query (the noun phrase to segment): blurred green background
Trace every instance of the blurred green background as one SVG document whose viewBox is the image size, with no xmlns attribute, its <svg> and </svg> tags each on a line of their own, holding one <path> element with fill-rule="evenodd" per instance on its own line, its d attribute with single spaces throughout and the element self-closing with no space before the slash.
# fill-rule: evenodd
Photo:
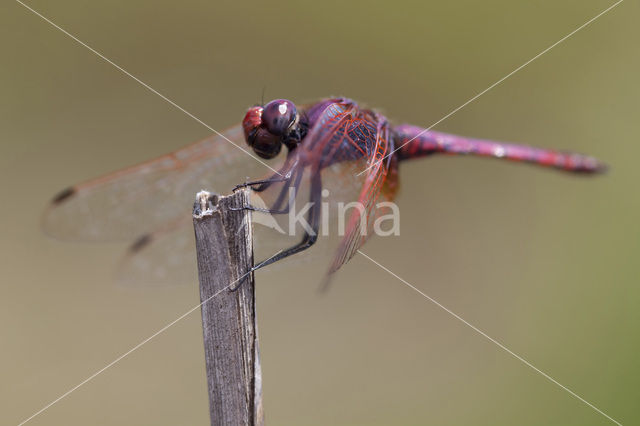
<svg viewBox="0 0 640 426">
<path fill-rule="evenodd" d="M 638 55 L 640 6 L 628 0 L 438 126 L 438 130 L 590 153 L 613 165 L 609 175 L 591 179 L 479 158 L 429 158 L 401 165 L 401 237 L 371 239 L 363 251 L 625 425 L 638 424 L 640 294 L 639 281 L 640 231 L 638 113 L 640 62 Z M 300 102 L 342 94 L 381 109 L 391 120 L 428 126 L 613 3 L 609 1 L 299 2 L 110 1 L 102 2 L 32 0 L 28 4 L 219 131 L 240 121 L 247 107 L 259 101 L 264 86 L 267 99 L 281 97 Z M 18 423 L 199 302 L 197 284 L 155 289 L 114 286 L 112 272 L 125 244 L 68 244 L 43 237 L 37 223 L 49 197 L 68 185 L 161 154 L 208 135 L 209 131 L 18 4 L 8 0 L 0 5 L 0 182 L 3 198 L 0 209 L 0 344 L 0 424 Z M 307 276 L 285 271 L 256 276 L 267 424 L 278 425 L 514 425 L 604 425 L 612 423 L 359 255 L 339 273 L 329 294 L 318 296 L 316 284 L 325 266 L 309 267 Z M 168 425 L 209 423 L 200 318 L 197 311 L 33 420 L 33 425 Z"/>
</svg>

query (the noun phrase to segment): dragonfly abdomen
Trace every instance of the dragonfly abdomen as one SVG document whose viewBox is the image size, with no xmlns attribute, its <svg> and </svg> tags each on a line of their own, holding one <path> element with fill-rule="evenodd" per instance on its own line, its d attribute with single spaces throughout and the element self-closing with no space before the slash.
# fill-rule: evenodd
<svg viewBox="0 0 640 426">
<path fill-rule="evenodd" d="M 575 172 L 597 173 L 606 170 L 606 166 L 593 157 L 572 153 L 488 140 L 468 138 L 434 131 L 427 131 L 416 126 L 402 125 L 395 128 L 396 144 L 399 148 L 398 155 L 401 160 L 421 157 L 438 153 L 457 155 L 464 154 L 498 158 L 535 164 Z"/>
</svg>

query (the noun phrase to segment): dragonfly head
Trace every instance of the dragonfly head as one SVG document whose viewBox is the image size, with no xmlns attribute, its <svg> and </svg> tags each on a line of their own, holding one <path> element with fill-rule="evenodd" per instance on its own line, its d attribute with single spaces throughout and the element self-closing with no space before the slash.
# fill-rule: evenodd
<svg viewBox="0 0 640 426">
<path fill-rule="evenodd" d="M 283 99 L 278 99 L 270 102 L 264 106 L 255 106 L 249 109 L 243 120 L 243 127 L 246 141 L 252 148 L 257 155 L 266 159 L 270 159 L 276 157 L 284 144 L 291 149 L 299 142 L 299 130 L 297 129 L 299 120 L 297 110 L 293 102 Z"/>
</svg>

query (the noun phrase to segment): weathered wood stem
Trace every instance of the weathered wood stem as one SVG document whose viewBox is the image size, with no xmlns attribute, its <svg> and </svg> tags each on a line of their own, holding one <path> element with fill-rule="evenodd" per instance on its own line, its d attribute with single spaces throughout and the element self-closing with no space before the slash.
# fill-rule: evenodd
<svg viewBox="0 0 640 426">
<path fill-rule="evenodd" d="M 249 191 L 240 190 L 229 196 L 223 197 L 210 194 L 205 191 L 198 193 L 194 204 L 193 219 L 196 241 L 202 317 L 211 425 L 244 425 L 259 426 L 264 424 L 263 415 L 261 385 L 261 375 L 255 305 L 254 279 L 253 273 L 247 274 L 253 264 L 253 251 L 251 218 L 249 210 L 231 210 L 230 208 L 249 205 Z M 239 286 L 235 292 L 230 290 Z"/>
</svg>

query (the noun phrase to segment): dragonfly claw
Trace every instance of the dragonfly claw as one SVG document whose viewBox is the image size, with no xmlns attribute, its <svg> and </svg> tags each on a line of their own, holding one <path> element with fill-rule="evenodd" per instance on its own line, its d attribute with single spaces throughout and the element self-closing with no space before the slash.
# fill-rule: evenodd
<svg viewBox="0 0 640 426">
<path fill-rule="evenodd" d="M 236 185 L 233 189 L 233 192 L 235 192 L 240 189 L 245 189 L 243 188 L 251 187 L 252 190 L 252 184 L 253 186 L 252 182 L 246 182 L 241 184 Z"/>
<path fill-rule="evenodd" d="M 229 207 L 229 210 L 234 211 L 243 211 L 247 210 L 266 213 L 274 213 L 274 211 L 269 209 L 257 207 L 250 205 L 245 205 L 247 206 L 237 207 Z"/>
</svg>

